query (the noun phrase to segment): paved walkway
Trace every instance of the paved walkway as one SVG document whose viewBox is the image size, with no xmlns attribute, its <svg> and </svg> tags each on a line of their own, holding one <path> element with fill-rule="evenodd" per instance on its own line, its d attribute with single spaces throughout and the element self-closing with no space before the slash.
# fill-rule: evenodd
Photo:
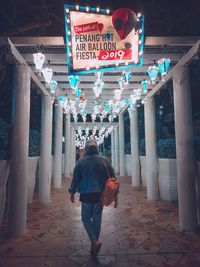
<svg viewBox="0 0 200 267">
<path fill-rule="evenodd" d="M 69 197 L 66 191 L 66 185 L 70 181 L 64 181 L 62 189 L 52 190 L 52 202 L 47 205 L 38 204 L 36 199 L 32 205 L 28 205 L 28 226 L 27 234 L 22 237 L 9 239 L 4 236 L 2 229 L 0 240 L 0 267 L 66 267 L 106 266 L 119 267 L 126 267 L 130 266 L 139 267 L 143 266 L 148 267 L 170 267 L 175 266 L 180 267 L 184 266 L 196 267 L 200 267 L 200 236 L 190 233 L 180 233 L 178 225 L 178 216 L 176 203 L 161 201 L 148 201 L 146 198 L 146 192 L 145 188 L 136 189 L 132 188 L 128 176 L 121 181 L 121 189 L 118 208 L 109 207 L 104 209 L 103 221 L 101 237 L 102 247 L 98 258 L 100 263 L 94 262 L 89 255 L 89 241 L 80 220 L 80 204 L 78 198 L 74 205 L 69 202 Z"/>
</svg>

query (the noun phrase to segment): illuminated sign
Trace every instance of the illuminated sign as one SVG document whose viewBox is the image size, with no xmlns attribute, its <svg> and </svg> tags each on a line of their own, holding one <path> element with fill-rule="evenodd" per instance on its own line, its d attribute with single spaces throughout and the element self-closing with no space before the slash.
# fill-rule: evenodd
<svg viewBox="0 0 200 267">
<path fill-rule="evenodd" d="M 93 8 L 77 6 L 72 6 L 64 5 L 65 18 L 66 38 L 66 43 L 68 63 L 68 74 L 75 74 L 126 68 L 142 65 L 144 34 L 144 17 L 140 14 L 136 15 L 133 11 L 127 8 L 122 8 L 115 10 L 112 14 L 108 9 Z"/>
</svg>

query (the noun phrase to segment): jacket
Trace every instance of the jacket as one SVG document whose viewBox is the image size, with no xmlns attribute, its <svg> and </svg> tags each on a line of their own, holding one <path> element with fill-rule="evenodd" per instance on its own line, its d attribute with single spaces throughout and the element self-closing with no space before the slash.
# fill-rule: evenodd
<svg viewBox="0 0 200 267">
<path fill-rule="evenodd" d="M 73 176 L 70 188 L 69 187 L 69 192 L 72 193 L 77 193 L 75 192 L 83 193 L 102 192 L 105 185 L 107 179 L 109 178 L 107 172 L 105 165 L 106 163 L 110 176 L 111 177 L 115 177 L 114 171 L 107 158 L 102 156 L 98 154 L 94 154 L 92 155 L 86 155 L 79 159 L 77 162 L 73 172 Z"/>
</svg>

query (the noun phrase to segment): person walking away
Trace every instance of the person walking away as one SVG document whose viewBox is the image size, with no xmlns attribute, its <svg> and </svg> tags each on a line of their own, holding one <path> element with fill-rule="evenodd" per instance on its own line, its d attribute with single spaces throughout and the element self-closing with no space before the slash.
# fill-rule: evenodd
<svg viewBox="0 0 200 267">
<path fill-rule="evenodd" d="M 90 253 L 91 255 L 96 257 L 101 247 L 101 243 L 99 239 L 101 229 L 102 215 L 103 208 L 100 202 L 103 189 L 108 178 L 106 167 L 107 167 L 111 176 L 115 178 L 114 170 L 107 158 L 99 154 L 98 146 L 95 140 L 90 140 L 86 143 L 84 156 L 78 160 L 74 168 L 72 181 L 69 189 L 68 190 L 70 194 L 70 199 L 73 204 L 75 201 L 75 194 L 76 192 L 80 193 L 80 200 L 82 204 L 81 209 L 81 218 L 85 229 L 88 235 L 91 242 Z"/>
</svg>

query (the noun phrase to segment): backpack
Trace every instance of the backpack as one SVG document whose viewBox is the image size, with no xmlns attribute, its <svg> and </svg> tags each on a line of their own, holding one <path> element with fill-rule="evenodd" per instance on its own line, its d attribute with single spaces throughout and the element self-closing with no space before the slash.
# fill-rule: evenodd
<svg viewBox="0 0 200 267">
<path fill-rule="evenodd" d="M 103 191 L 101 197 L 101 202 L 102 206 L 108 206 L 113 202 L 115 202 L 114 207 L 116 208 L 118 205 L 118 201 L 119 185 L 119 181 L 115 180 L 117 179 L 112 177 L 111 178 L 107 178 L 109 179 L 107 180 Z"/>
</svg>

